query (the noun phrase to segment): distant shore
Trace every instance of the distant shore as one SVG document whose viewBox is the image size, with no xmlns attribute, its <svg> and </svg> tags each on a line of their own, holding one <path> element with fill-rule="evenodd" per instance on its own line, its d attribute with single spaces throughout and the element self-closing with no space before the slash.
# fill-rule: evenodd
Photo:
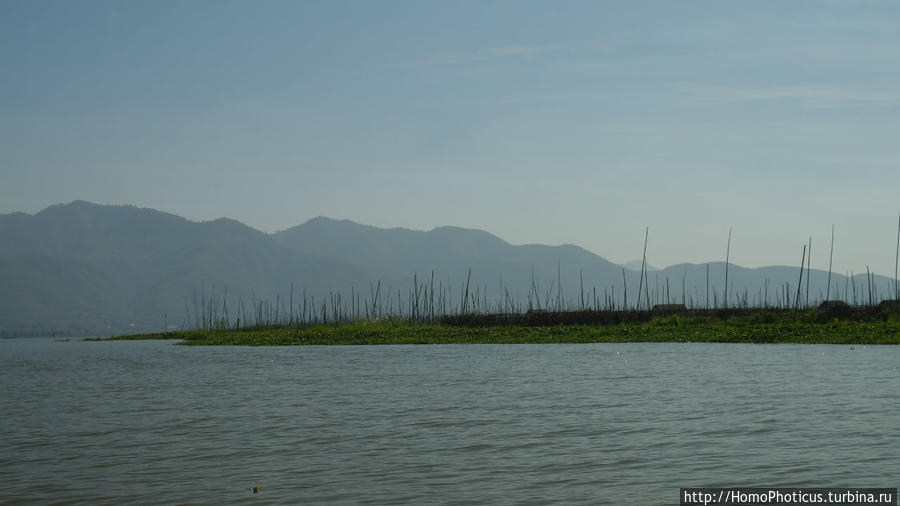
<svg viewBox="0 0 900 506">
<path fill-rule="evenodd" d="M 232 329 L 202 329 L 153 334 L 129 335 L 95 340 L 173 339 L 184 345 L 248 345 L 253 346 L 276 345 L 369 345 L 392 344 L 481 344 L 673 342 L 776 343 L 843 344 L 900 344 L 900 315 L 893 312 L 880 314 L 863 320 L 833 317 L 814 311 L 778 312 L 757 312 L 722 318 L 709 315 L 687 315 L 672 314 L 608 324 L 567 323 L 543 325 L 524 325 L 517 321 L 504 324 L 485 322 L 470 325 L 439 323 L 420 323 L 384 320 L 310 326 L 278 326 Z"/>
</svg>

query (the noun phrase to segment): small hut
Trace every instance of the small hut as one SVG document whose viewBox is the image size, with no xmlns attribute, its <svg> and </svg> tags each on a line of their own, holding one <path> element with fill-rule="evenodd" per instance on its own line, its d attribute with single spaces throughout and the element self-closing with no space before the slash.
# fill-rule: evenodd
<svg viewBox="0 0 900 506">
<path fill-rule="evenodd" d="M 684 304 L 657 304 L 651 309 L 655 313 L 674 313 L 685 312 L 688 310 Z"/>
<path fill-rule="evenodd" d="M 819 305 L 817 311 L 819 321 L 825 321 L 822 319 L 833 318 L 846 318 L 850 316 L 851 312 L 851 308 L 845 301 L 837 300 L 826 300 Z"/>
</svg>

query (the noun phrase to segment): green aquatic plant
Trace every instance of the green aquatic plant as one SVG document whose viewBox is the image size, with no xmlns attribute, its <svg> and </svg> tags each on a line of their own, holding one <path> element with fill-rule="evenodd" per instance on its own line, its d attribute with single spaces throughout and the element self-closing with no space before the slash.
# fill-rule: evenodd
<svg viewBox="0 0 900 506">
<path fill-rule="evenodd" d="M 234 329 L 212 329 L 118 337 L 112 339 L 180 339 L 180 345 L 372 345 L 395 344 L 475 344 L 643 342 L 801 343 L 860 344 L 900 344 L 900 318 L 892 312 L 886 319 L 854 320 L 831 319 L 819 324 L 810 313 L 776 312 L 768 315 L 740 315 L 729 317 L 727 325 L 717 317 L 669 315 L 652 318 L 646 321 L 625 321 L 603 325 L 569 324 L 533 326 L 525 325 L 455 326 L 436 323 L 419 323 L 404 321 L 357 321 L 348 323 L 306 326 L 292 325 Z"/>
</svg>

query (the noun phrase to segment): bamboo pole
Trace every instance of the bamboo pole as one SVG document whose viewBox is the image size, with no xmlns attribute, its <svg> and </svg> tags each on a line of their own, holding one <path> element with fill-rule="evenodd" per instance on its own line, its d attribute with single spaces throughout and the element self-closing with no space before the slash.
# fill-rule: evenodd
<svg viewBox="0 0 900 506">
<path fill-rule="evenodd" d="M 900 299 L 900 284 L 898 284 L 898 265 L 900 265 L 900 215 L 898 215 L 898 222 L 897 243 L 895 255 L 895 292 L 894 297 L 895 301 Z"/>
<path fill-rule="evenodd" d="M 803 277 L 803 266 L 805 262 L 806 256 L 806 245 L 804 245 L 800 267 L 800 277 L 798 281 L 798 285 L 796 297 L 795 302 L 795 311 L 799 308 L 800 297 Z"/>
<path fill-rule="evenodd" d="M 646 252 L 648 236 L 649 228 L 648 226 L 645 230 L 645 239 L 643 251 L 642 262 L 640 277 L 639 286 L 639 290 L 637 296 L 637 300 L 636 309 L 640 308 L 642 290 L 645 270 L 646 260 Z"/>
<path fill-rule="evenodd" d="M 728 307 L 728 294 L 729 290 L 728 283 L 728 278 L 730 255 L 730 245 L 732 233 L 732 228 L 730 228 L 729 231 L 727 250 L 726 254 L 725 277 L 725 290 L 723 300 L 723 306 L 726 310 Z"/>
<path fill-rule="evenodd" d="M 828 282 L 826 291 L 826 295 L 825 300 L 829 300 L 830 292 L 830 288 L 832 268 L 833 253 L 834 237 L 834 223 L 832 226 L 831 241 L 829 263 Z"/>
<path fill-rule="evenodd" d="M 809 305 L 809 295 L 810 277 L 811 249 L 811 236 L 809 239 L 809 243 L 807 259 L 807 276 L 806 281 L 807 279 L 806 288 L 806 303 L 805 305 L 808 309 Z"/>
</svg>

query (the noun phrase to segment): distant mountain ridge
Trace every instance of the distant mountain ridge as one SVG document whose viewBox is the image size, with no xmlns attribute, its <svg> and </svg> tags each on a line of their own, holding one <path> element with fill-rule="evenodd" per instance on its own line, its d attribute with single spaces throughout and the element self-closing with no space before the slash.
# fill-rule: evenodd
<svg viewBox="0 0 900 506">
<path fill-rule="evenodd" d="M 438 227 L 426 232 L 400 228 L 385 229 L 359 224 L 349 220 L 335 220 L 324 217 L 316 217 L 300 225 L 272 234 L 276 239 L 292 248 L 309 253 L 339 257 L 358 258 L 361 254 L 369 258 L 384 258 L 393 257 L 398 249 L 405 249 L 416 256 L 433 258 L 454 257 L 482 257 L 494 255 L 512 246 L 501 239 L 484 231 L 454 227 Z"/>
<path fill-rule="evenodd" d="M 165 323 L 190 326 L 197 308 L 209 299 L 223 302 L 234 316 L 261 299 L 274 299 L 283 307 L 304 297 L 321 301 L 338 293 L 348 301 L 352 292 L 362 301 L 379 283 L 392 305 L 403 306 L 410 285 L 427 280 L 457 303 L 466 281 L 471 291 L 500 311 L 506 304 L 546 306 L 553 301 L 565 301 L 568 306 L 618 304 L 627 289 L 629 305 L 635 304 L 641 269 L 626 269 L 578 246 L 513 245 L 485 231 L 446 226 L 424 231 L 397 228 L 385 229 L 322 217 L 270 235 L 228 218 L 199 223 L 158 210 L 77 202 L 51 206 L 33 215 L 18 213 L 0 215 L 0 321 L 0 335 L 60 332 L 89 335 L 162 330 Z M 649 268 L 646 283 L 654 302 L 705 303 L 708 285 L 712 303 L 722 304 L 723 262 L 697 265 L 680 264 L 656 272 Z M 731 304 L 738 298 L 772 301 L 797 288 L 797 267 L 747 269 L 731 265 L 729 277 Z M 813 270 L 810 290 L 815 299 L 823 291 L 824 273 Z M 835 273 L 831 290 L 850 295 L 851 281 Z M 876 275 L 875 282 L 884 290 L 894 281 Z"/>
<path fill-rule="evenodd" d="M 442 271 L 464 268 L 475 268 L 480 264 L 493 264 L 499 261 L 510 264 L 544 264 L 550 257 L 554 266 L 558 261 L 569 265 L 592 264 L 596 268 L 617 270 L 621 267 L 577 246 L 512 245 L 486 231 L 447 226 L 437 227 L 429 231 L 417 231 L 401 228 L 382 229 L 349 221 L 318 217 L 292 228 L 273 234 L 274 238 L 289 248 L 306 254 L 331 258 L 362 265 L 379 264 L 388 276 L 393 266 L 402 270 L 391 274 L 402 277 L 411 274 L 410 270 L 419 272 Z"/>
<path fill-rule="evenodd" d="M 350 267 L 319 258 L 303 257 L 277 243 L 266 234 L 230 219 L 198 223 L 166 213 L 129 206 L 103 206 L 77 201 L 67 205 L 52 206 L 34 215 L 0 215 L 0 281 L 7 289 L 0 293 L 0 332 L 13 333 L 69 330 L 87 333 L 96 333 L 159 329 L 167 317 L 176 322 L 182 320 L 185 313 L 185 298 L 202 289 L 222 291 L 230 287 L 236 295 L 268 296 L 281 278 L 297 278 L 309 271 L 331 271 L 337 280 L 362 275 Z M 311 289 L 320 288 L 310 279 Z"/>
</svg>

